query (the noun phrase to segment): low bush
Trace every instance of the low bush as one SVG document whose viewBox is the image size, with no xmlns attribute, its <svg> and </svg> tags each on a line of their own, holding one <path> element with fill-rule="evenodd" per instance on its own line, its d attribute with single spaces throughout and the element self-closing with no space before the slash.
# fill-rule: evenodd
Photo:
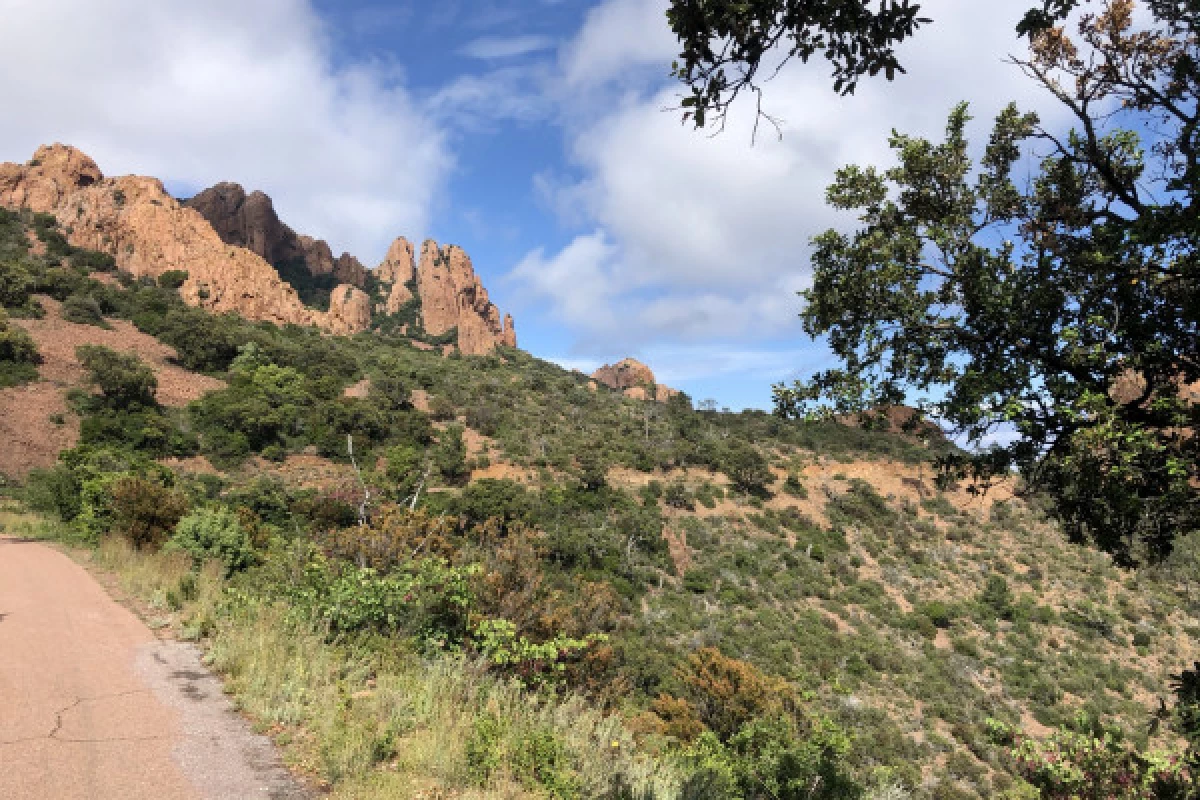
<svg viewBox="0 0 1200 800">
<path fill-rule="evenodd" d="M 99 303 L 95 298 L 88 295 L 75 294 L 66 298 L 62 306 L 61 314 L 63 319 L 71 323 L 90 325 L 105 328 L 109 327 L 103 317 L 103 312 Z"/>
<path fill-rule="evenodd" d="M 0 307 L 9 308 L 17 308 L 24 307 L 29 301 L 30 293 L 34 287 L 34 279 L 30 272 L 19 259 L 11 258 L 0 258 Z"/>
<path fill-rule="evenodd" d="M 104 399 L 114 409 L 123 410 L 156 406 L 155 395 L 157 387 L 157 380 L 152 369 L 134 353 L 120 353 L 107 347 L 98 345 L 81 345 L 76 348 L 76 356 L 89 374 L 89 380 L 99 388 Z"/>
<path fill-rule="evenodd" d="M 160 546 L 167 539 L 187 510 L 186 499 L 178 492 L 152 480 L 136 476 L 121 476 L 112 481 L 108 488 L 111 492 L 109 532 L 126 537 L 137 548 Z"/>
<path fill-rule="evenodd" d="M 17 385 L 38 379 L 37 366 L 42 360 L 32 339 L 27 332 L 11 323 L 3 309 L 0 309 L 0 388 Z"/>
<path fill-rule="evenodd" d="M 255 563 L 256 555 L 249 536 L 240 523 L 238 517 L 226 506 L 196 509 L 180 519 L 166 545 L 170 549 L 187 553 L 197 567 L 212 559 L 220 561 L 228 574 L 245 570 Z"/>
<path fill-rule="evenodd" d="M 172 269 L 174 270 L 168 270 L 159 275 L 158 280 L 158 285 L 163 288 L 172 290 L 180 288 L 187 280 L 189 276 L 188 271 Z"/>
</svg>

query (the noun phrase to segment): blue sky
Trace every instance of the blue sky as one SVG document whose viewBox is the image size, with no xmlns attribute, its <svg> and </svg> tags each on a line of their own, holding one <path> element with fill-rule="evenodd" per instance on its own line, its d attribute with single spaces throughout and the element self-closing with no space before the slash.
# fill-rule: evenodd
<svg viewBox="0 0 1200 800">
<path fill-rule="evenodd" d="M 630 354 L 647 362 L 666 383 L 732 408 L 770 406 L 770 384 L 828 366 L 828 353 L 799 330 L 797 290 L 808 284 L 808 238 L 828 227 L 854 224 L 826 209 L 822 195 L 836 168 L 846 163 L 886 163 L 889 130 L 938 135 L 953 102 L 973 100 L 975 139 L 984 140 L 988 120 L 1007 102 L 1056 113 L 1003 58 L 1019 49 L 1012 27 L 1029 0 L 983 3 L 930 0 L 922 5 L 936 21 L 904 54 L 910 74 L 893 84 L 872 81 L 852 99 L 833 95 L 823 64 L 788 69 L 768 87 L 767 109 L 783 120 L 782 141 L 767 133 L 751 143 L 749 108 L 737 111 L 720 137 L 694 132 L 669 110 L 678 92 L 667 75 L 674 49 L 661 0 L 443 0 L 437 3 L 315 0 L 103 0 L 0 1 L 13 46 L 0 71 L 0 160 L 25 160 L 40 142 L 65 141 L 89 151 L 107 173 L 155 174 L 182 195 L 224 179 L 269 192 L 286 222 L 374 265 L 396 235 L 458 243 L 468 251 L 497 305 L 515 315 L 521 346 L 539 356 L 587 370 Z"/>
</svg>

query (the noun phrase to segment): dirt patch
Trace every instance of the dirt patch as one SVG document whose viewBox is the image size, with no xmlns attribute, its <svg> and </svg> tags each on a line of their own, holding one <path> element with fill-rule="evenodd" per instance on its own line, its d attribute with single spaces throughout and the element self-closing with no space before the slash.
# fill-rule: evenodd
<svg viewBox="0 0 1200 800">
<path fill-rule="evenodd" d="M 415 409 L 424 413 L 428 413 L 431 409 L 430 402 L 430 396 L 426 391 L 419 389 L 415 389 L 411 391 L 411 401 Z"/>
<path fill-rule="evenodd" d="M 223 474 L 213 466 L 205 456 L 193 456 L 186 458 L 179 458 L 175 457 L 160 459 L 159 463 L 176 472 L 187 474 L 199 474 L 218 475 Z"/>
<path fill-rule="evenodd" d="M 26 238 L 30 246 L 30 254 L 36 256 L 41 256 L 47 254 L 47 248 L 44 242 L 39 239 L 34 230 L 26 230 Z"/>
<path fill-rule="evenodd" d="M 53 466 L 61 450 L 73 447 L 79 440 L 79 419 L 68 411 L 64 392 L 83 385 L 85 372 L 75 355 L 76 347 L 83 344 L 103 345 L 119 351 L 135 353 L 149 364 L 155 372 L 158 383 L 157 399 L 166 406 L 182 406 L 206 393 L 226 386 L 221 381 L 187 371 L 168 361 L 177 355 L 174 350 L 122 320 L 110 320 L 111 330 L 67 322 L 61 318 L 61 304 L 48 296 L 37 296 L 47 314 L 42 320 L 13 320 L 31 335 L 43 359 L 39 369 L 40 381 L 22 386 L 0 390 L 0 466 L 0 474 L 21 478 L 33 469 Z"/>
<path fill-rule="evenodd" d="M 68 412 L 63 391 L 49 383 L 39 382 L 0 390 L 0 467 L 0 474 L 12 477 L 23 477 L 33 469 L 49 467 L 55 464 L 59 451 L 75 446 L 80 435 L 78 418 Z M 62 424 L 53 423 L 50 417 L 61 414 Z"/>
<path fill-rule="evenodd" d="M 896 502 L 908 502 L 918 506 L 923 501 L 940 495 L 933 483 L 933 472 L 929 466 L 921 467 L 890 460 L 863 460 L 847 463 L 824 461 L 806 466 L 800 473 L 800 478 L 808 493 L 807 498 L 799 499 L 780 492 L 767 504 L 773 508 L 794 507 L 822 524 L 827 524 L 824 509 L 827 498 L 842 494 L 850 488 L 851 481 L 858 479 L 872 486 L 877 493 Z M 1013 499 L 1013 487 L 1011 482 L 999 482 L 983 495 L 972 495 L 965 484 L 940 493 L 943 498 L 957 510 L 982 516 L 989 512 L 994 503 Z M 785 471 L 776 469 L 775 472 L 780 479 L 787 477 Z"/>
<path fill-rule="evenodd" d="M 345 485 L 358 482 L 353 467 L 348 464 L 341 464 L 320 456 L 308 454 L 289 455 L 283 462 L 276 463 L 257 457 L 250 459 L 240 471 L 242 477 L 268 476 L 277 478 L 287 485 L 302 488 L 327 488 Z"/>
<path fill-rule="evenodd" d="M 38 300 L 48 313 L 42 320 L 14 320 L 32 336 L 44 361 L 38 371 L 42 380 L 60 388 L 68 388 L 82 385 L 85 373 L 74 353 L 77 346 L 87 344 L 106 346 L 118 351 L 135 353 L 154 369 L 158 383 L 157 400 L 165 406 L 183 406 L 209 392 L 223 388 L 225 383 L 216 379 L 190 372 L 170 362 L 177 355 L 174 349 L 139 331 L 126 320 L 108 320 L 112 330 L 67 322 L 60 317 L 61 304 L 49 297 L 39 295 Z"/>
<path fill-rule="evenodd" d="M 673 530 L 669 527 L 664 527 L 663 536 L 668 546 L 668 550 L 675 569 L 675 574 L 681 576 L 685 574 L 692 560 L 691 551 L 686 541 L 686 530 Z"/>
<path fill-rule="evenodd" d="M 371 384 L 370 378 L 363 378 L 362 380 L 346 388 L 343 393 L 344 396 L 350 398 L 367 398 Z"/>
<path fill-rule="evenodd" d="M 518 466 L 506 463 L 494 463 L 484 468 L 472 470 L 470 481 L 484 479 L 509 480 L 528 485 L 535 485 L 539 479 L 539 474 L 537 470 Z"/>
<path fill-rule="evenodd" d="M 467 452 L 466 454 L 468 458 L 475 458 L 482 455 L 490 457 L 494 440 L 468 427 L 464 427 L 463 434 L 463 439 Z"/>
</svg>

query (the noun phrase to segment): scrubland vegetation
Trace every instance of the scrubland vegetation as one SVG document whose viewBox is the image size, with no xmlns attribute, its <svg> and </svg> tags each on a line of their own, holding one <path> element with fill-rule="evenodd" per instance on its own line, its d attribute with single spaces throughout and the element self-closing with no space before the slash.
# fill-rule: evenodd
<svg viewBox="0 0 1200 800">
<path fill-rule="evenodd" d="M 664 405 L 631 400 L 517 350 L 481 357 L 441 356 L 381 330 L 345 339 L 214 315 L 182 305 L 171 280 L 95 279 L 112 262 L 68 246 L 50 220 L 4 213 L 0 292 L 11 318 L 37 316 L 39 294 L 125 320 L 176 348 L 180 365 L 226 382 L 184 409 L 159 406 L 154 371 L 131 355 L 88 346 L 77 353 L 89 383 L 69 395 L 81 432 L 80 444 L 14 488 L 1 521 L 10 532 L 51 537 L 79 547 L 145 603 L 152 621 L 202 643 L 239 703 L 301 769 L 342 797 L 403 797 L 438 788 L 466 797 L 763 798 L 1068 797 L 1079 780 L 1108 780 L 1134 798 L 1133 787 L 1178 785 L 1184 747 L 1167 720 L 1151 732 L 1150 716 L 1200 642 L 1191 587 L 1200 573 L 1200 542 L 1193 533 L 1161 566 L 1133 572 L 1066 540 L 1034 502 L 973 500 L 923 481 L 923 465 L 950 444 L 762 414 L 695 411 L 685 396 Z M 289 479 L 288 464 L 298 458 L 320 459 L 329 477 L 306 485 Z M 871 482 L 899 476 L 906 490 L 884 494 Z M 29 251 L 26 229 L 44 242 L 44 256 Z M 367 378 L 366 392 L 344 393 Z"/>
</svg>

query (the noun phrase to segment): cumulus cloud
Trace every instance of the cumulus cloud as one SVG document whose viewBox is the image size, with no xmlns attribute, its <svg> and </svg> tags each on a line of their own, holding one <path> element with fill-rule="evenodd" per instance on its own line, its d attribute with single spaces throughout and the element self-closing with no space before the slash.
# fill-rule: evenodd
<svg viewBox="0 0 1200 800">
<path fill-rule="evenodd" d="M 403 74 L 387 64 L 336 65 L 320 19 L 306 0 L 208 0 L 199 4 L 171 0 L 40 0 L 36 3 L 0 0 L 6 31 L 6 57 L 0 65 L 0 148 L 4 159 L 24 160 L 39 143 L 57 140 L 76 145 L 93 156 L 107 174 L 149 173 L 179 185 L 201 188 L 219 180 L 233 180 L 271 193 L 283 218 L 299 230 L 321 236 L 369 261 L 379 259 L 395 234 L 422 235 L 428 224 L 431 205 L 452 163 L 443 133 L 403 86 Z"/>
<path fill-rule="evenodd" d="M 837 168 L 848 163 L 888 164 L 891 158 L 886 141 L 891 130 L 940 137 L 951 106 L 964 99 L 973 101 L 975 139 L 983 143 L 991 119 L 1009 100 L 1054 114 L 1053 107 L 1005 58 L 1022 47 L 1013 34 L 1020 6 L 931 0 L 922 7 L 934 20 L 902 54 L 910 73 L 892 84 L 881 79 L 864 82 L 854 98 L 834 95 L 826 66 L 819 60 L 790 66 L 766 86 L 765 109 L 781 121 L 782 139 L 767 125 L 752 142 L 755 114 L 750 101 L 735 107 L 722 134 L 713 137 L 682 124 L 676 110 L 680 91 L 665 75 L 677 46 L 665 22 L 666 0 L 607 0 L 591 12 L 576 37 L 561 49 L 560 101 L 573 173 L 536 176 L 535 188 L 551 207 L 564 210 L 563 222 L 582 218 L 586 231 L 559 253 L 532 253 L 511 276 L 575 333 L 575 350 L 582 354 L 634 351 L 662 342 L 756 342 L 802 337 L 795 320 L 801 304 L 794 291 L 809 284 L 810 237 L 829 227 L 851 228 L 854 220 L 830 211 L 823 198 Z M 563 278 L 569 273 L 587 276 L 581 283 Z"/>
<path fill-rule="evenodd" d="M 606 0 L 589 11 L 578 34 L 560 50 L 563 82 L 573 91 L 644 79 L 646 68 L 657 68 L 661 72 L 670 64 L 676 42 L 666 22 L 667 3 L 656 0 Z"/>
</svg>

